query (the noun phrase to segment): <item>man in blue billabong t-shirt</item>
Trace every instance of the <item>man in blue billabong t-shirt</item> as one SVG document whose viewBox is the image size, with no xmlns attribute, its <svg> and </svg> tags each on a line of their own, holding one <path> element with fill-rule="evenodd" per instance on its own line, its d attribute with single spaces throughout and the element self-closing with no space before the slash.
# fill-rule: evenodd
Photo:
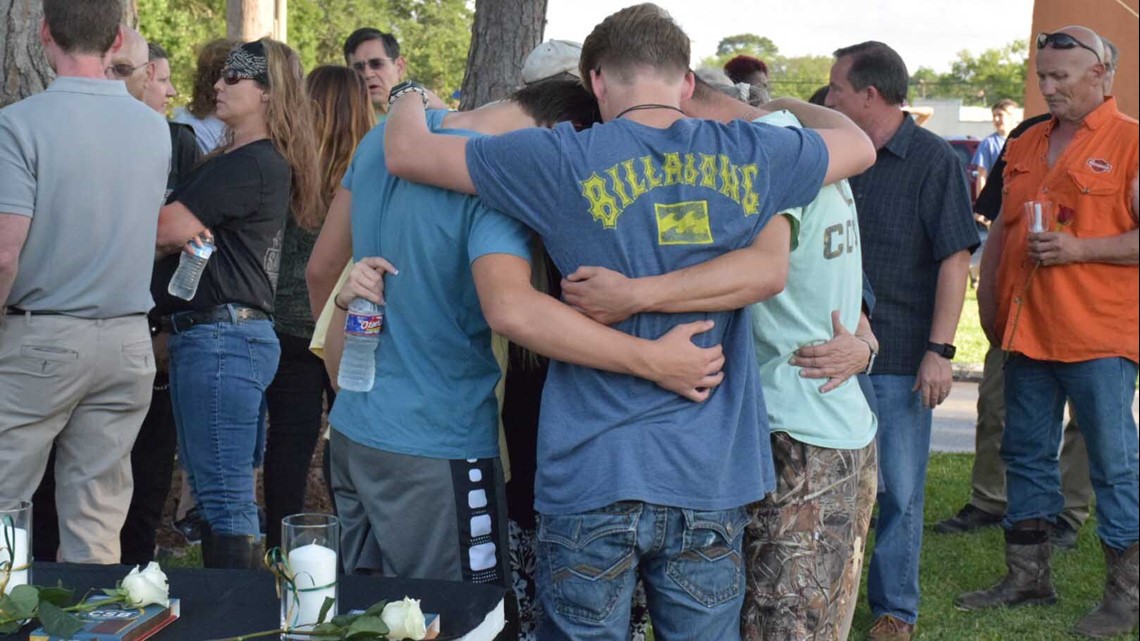
<svg viewBox="0 0 1140 641">
<path fill-rule="evenodd" d="M 539 431 L 535 506 L 540 513 L 538 581 L 545 616 L 541 638 L 620 637 L 628 622 L 612 615 L 617 603 L 628 603 L 639 567 L 649 589 L 655 631 L 664 637 L 739 638 L 739 615 L 743 594 L 740 552 L 746 505 L 763 497 L 774 483 L 767 425 L 745 306 L 782 289 L 791 237 L 789 220 L 775 213 L 810 201 L 823 183 L 862 171 L 875 159 L 869 140 L 844 117 L 804 105 L 804 124 L 821 126 L 820 132 L 738 123 L 727 125 L 683 118 L 678 105 L 693 89 L 688 39 L 666 13 L 650 3 L 610 15 L 584 42 L 580 67 L 606 122 L 581 133 L 568 124 L 470 140 L 430 132 L 417 97 L 392 102 L 385 143 L 387 166 L 396 176 L 478 195 L 488 204 L 539 232 L 560 272 L 572 275 L 580 266 L 600 266 L 634 277 L 661 276 L 661 299 L 615 327 L 640 338 L 654 339 L 680 323 L 711 318 L 715 328 L 694 338 L 701 345 L 723 344 L 726 361 L 720 385 L 686 399 L 644 380 L 553 360 L 545 387 Z M 747 264 L 748 286 L 709 278 L 705 261 L 730 258 Z"/>
</svg>

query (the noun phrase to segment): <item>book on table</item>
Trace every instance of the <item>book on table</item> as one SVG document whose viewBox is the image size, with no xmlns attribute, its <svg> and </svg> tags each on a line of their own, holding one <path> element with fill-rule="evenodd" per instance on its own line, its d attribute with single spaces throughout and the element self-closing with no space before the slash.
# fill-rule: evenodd
<svg viewBox="0 0 1140 641">
<path fill-rule="evenodd" d="M 141 641 L 150 637 L 173 622 L 180 614 L 180 601 L 176 598 L 171 598 L 169 606 L 149 605 L 143 608 L 132 607 L 117 603 L 97 608 L 77 615 L 83 622 L 83 627 L 74 635 L 65 639 L 55 636 L 50 636 L 40 627 L 30 633 L 28 641 Z M 88 601 L 93 603 L 108 598 L 101 595 L 89 597 Z"/>
</svg>

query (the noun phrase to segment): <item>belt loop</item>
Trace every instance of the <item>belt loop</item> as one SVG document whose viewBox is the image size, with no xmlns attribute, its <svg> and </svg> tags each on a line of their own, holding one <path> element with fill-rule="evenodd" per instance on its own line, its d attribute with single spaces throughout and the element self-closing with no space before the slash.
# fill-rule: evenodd
<svg viewBox="0 0 1140 641">
<path fill-rule="evenodd" d="M 238 324 L 238 315 L 234 305 L 232 304 L 226 304 L 226 308 L 229 314 L 231 323 L 235 325 Z"/>
</svg>

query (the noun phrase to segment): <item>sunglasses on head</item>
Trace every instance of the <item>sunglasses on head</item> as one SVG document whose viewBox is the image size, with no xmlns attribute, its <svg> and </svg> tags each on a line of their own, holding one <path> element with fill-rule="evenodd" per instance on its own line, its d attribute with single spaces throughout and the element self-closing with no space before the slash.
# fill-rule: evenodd
<svg viewBox="0 0 1140 641">
<path fill-rule="evenodd" d="M 1074 37 L 1068 34 L 1060 32 L 1054 33 L 1045 33 L 1043 32 L 1038 34 L 1036 44 L 1038 50 L 1051 46 L 1056 49 L 1071 49 L 1075 47 L 1079 47 L 1093 53 L 1099 62 L 1103 62 L 1099 53 L 1095 50 Z"/>
<path fill-rule="evenodd" d="M 351 67 L 358 72 L 363 72 L 366 67 L 374 71 L 378 71 L 384 68 L 389 63 L 385 61 L 395 62 L 390 58 L 372 58 L 367 60 L 354 62 Z"/>
</svg>

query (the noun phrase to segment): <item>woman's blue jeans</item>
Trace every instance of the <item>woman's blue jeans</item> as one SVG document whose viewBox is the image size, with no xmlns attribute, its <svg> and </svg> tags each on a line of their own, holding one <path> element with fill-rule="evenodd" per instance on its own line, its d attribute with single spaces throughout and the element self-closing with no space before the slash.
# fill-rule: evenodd
<svg viewBox="0 0 1140 641">
<path fill-rule="evenodd" d="M 258 511 L 255 498 L 254 467 L 260 465 L 265 443 L 266 390 L 275 376 L 281 349 L 270 320 L 251 320 L 197 325 L 170 337 L 170 388 L 180 456 L 200 510 L 215 535 L 259 535 Z"/>
</svg>

